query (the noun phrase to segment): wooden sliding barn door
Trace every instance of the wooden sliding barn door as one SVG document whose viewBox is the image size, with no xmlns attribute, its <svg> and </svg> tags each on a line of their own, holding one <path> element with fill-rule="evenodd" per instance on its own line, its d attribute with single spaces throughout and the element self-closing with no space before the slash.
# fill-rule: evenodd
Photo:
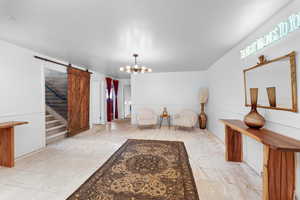
<svg viewBox="0 0 300 200">
<path fill-rule="evenodd" d="M 89 129 L 89 120 L 90 86 L 90 72 L 77 69 L 72 67 L 68 67 L 68 131 L 69 137 Z"/>
</svg>

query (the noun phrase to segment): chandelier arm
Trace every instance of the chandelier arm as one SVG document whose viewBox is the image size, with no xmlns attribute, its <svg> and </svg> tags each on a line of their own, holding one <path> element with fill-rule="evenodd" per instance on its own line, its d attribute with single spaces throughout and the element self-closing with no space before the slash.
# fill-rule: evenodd
<svg viewBox="0 0 300 200">
<path fill-rule="evenodd" d="M 138 54 L 133 54 L 133 55 L 135 59 L 135 65 L 137 65 L 137 60 Z"/>
<path fill-rule="evenodd" d="M 138 66 L 137 61 L 138 54 L 133 54 L 133 56 L 135 59 L 135 65 L 133 66 L 128 66 L 125 68 L 121 67 L 120 70 L 121 71 L 126 71 L 128 73 L 139 73 L 152 72 L 152 70 L 151 69 L 144 66 L 140 67 Z"/>
</svg>

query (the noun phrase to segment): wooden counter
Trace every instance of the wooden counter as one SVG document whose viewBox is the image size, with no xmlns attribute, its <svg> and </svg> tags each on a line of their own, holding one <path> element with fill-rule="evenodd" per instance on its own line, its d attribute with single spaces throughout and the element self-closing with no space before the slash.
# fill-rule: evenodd
<svg viewBox="0 0 300 200">
<path fill-rule="evenodd" d="M 221 119 L 220 121 L 225 124 L 225 130 L 226 160 L 234 162 L 243 162 L 243 149 L 242 134 L 250 137 L 263 144 L 264 144 L 263 179 L 263 200 L 293 200 L 295 191 L 295 171 L 296 167 L 295 156 L 295 152 L 300 152 L 300 141 L 279 134 L 266 129 L 260 129 L 260 130 L 248 128 L 241 120 L 233 120 Z"/>
<path fill-rule="evenodd" d="M 11 167 L 15 166 L 14 165 L 14 127 L 19 125 L 28 124 L 28 122 L 18 122 L 20 121 L 14 122 L 15 121 L 11 122 L 0 123 L 0 166 Z"/>
</svg>

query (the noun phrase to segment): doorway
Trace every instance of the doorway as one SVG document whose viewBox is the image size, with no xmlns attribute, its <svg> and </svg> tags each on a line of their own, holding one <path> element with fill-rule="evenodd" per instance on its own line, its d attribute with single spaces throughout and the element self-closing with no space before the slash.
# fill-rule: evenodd
<svg viewBox="0 0 300 200">
<path fill-rule="evenodd" d="M 67 103 L 67 73 L 62 71 L 57 71 L 49 68 L 45 68 L 44 72 L 45 80 L 45 100 L 46 114 L 45 118 L 46 124 L 46 145 L 51 143 L 62 139 L 67 136 L 67 122 L 68 118 Z"/>
<path fill-rule="evenodd" d="M 125 85 L 124 88 L 124 115 L 125 119 L 131 119 L 132 106 L 131 103 L 132 105 L 131 98 L 131 86 L 129 85 Z"/>
</svg>

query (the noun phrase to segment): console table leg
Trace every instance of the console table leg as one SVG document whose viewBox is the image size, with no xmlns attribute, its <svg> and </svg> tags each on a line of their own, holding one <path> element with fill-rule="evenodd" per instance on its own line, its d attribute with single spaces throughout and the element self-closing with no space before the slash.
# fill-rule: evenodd
<svg viewBox="0 0 300 200">
<path fill-rule="evenodd" d="M 243 161 L 242 144 L 242 134 L 234 130 L 228 126 L 226 126 L 225 129 L 226 134 L 225 134 L 226 152 L 226 160 L 228 161 L 237 162 L 241 162 Z"/>
<path fill-rule="evenodd" d="M 279 151 L 272 149 L 265 145 L 264 146 L 264 165 L 263 188 L 263 200 L 294 200 L 295 182 L 295 152 L 287 152 Z"/>
<path fill-rule="evenodd" d="M 1 166 L 10 167 L 14 167 L 14 128 L 6 128 L 0 130 L 0 164 Z"/>
</svg>

